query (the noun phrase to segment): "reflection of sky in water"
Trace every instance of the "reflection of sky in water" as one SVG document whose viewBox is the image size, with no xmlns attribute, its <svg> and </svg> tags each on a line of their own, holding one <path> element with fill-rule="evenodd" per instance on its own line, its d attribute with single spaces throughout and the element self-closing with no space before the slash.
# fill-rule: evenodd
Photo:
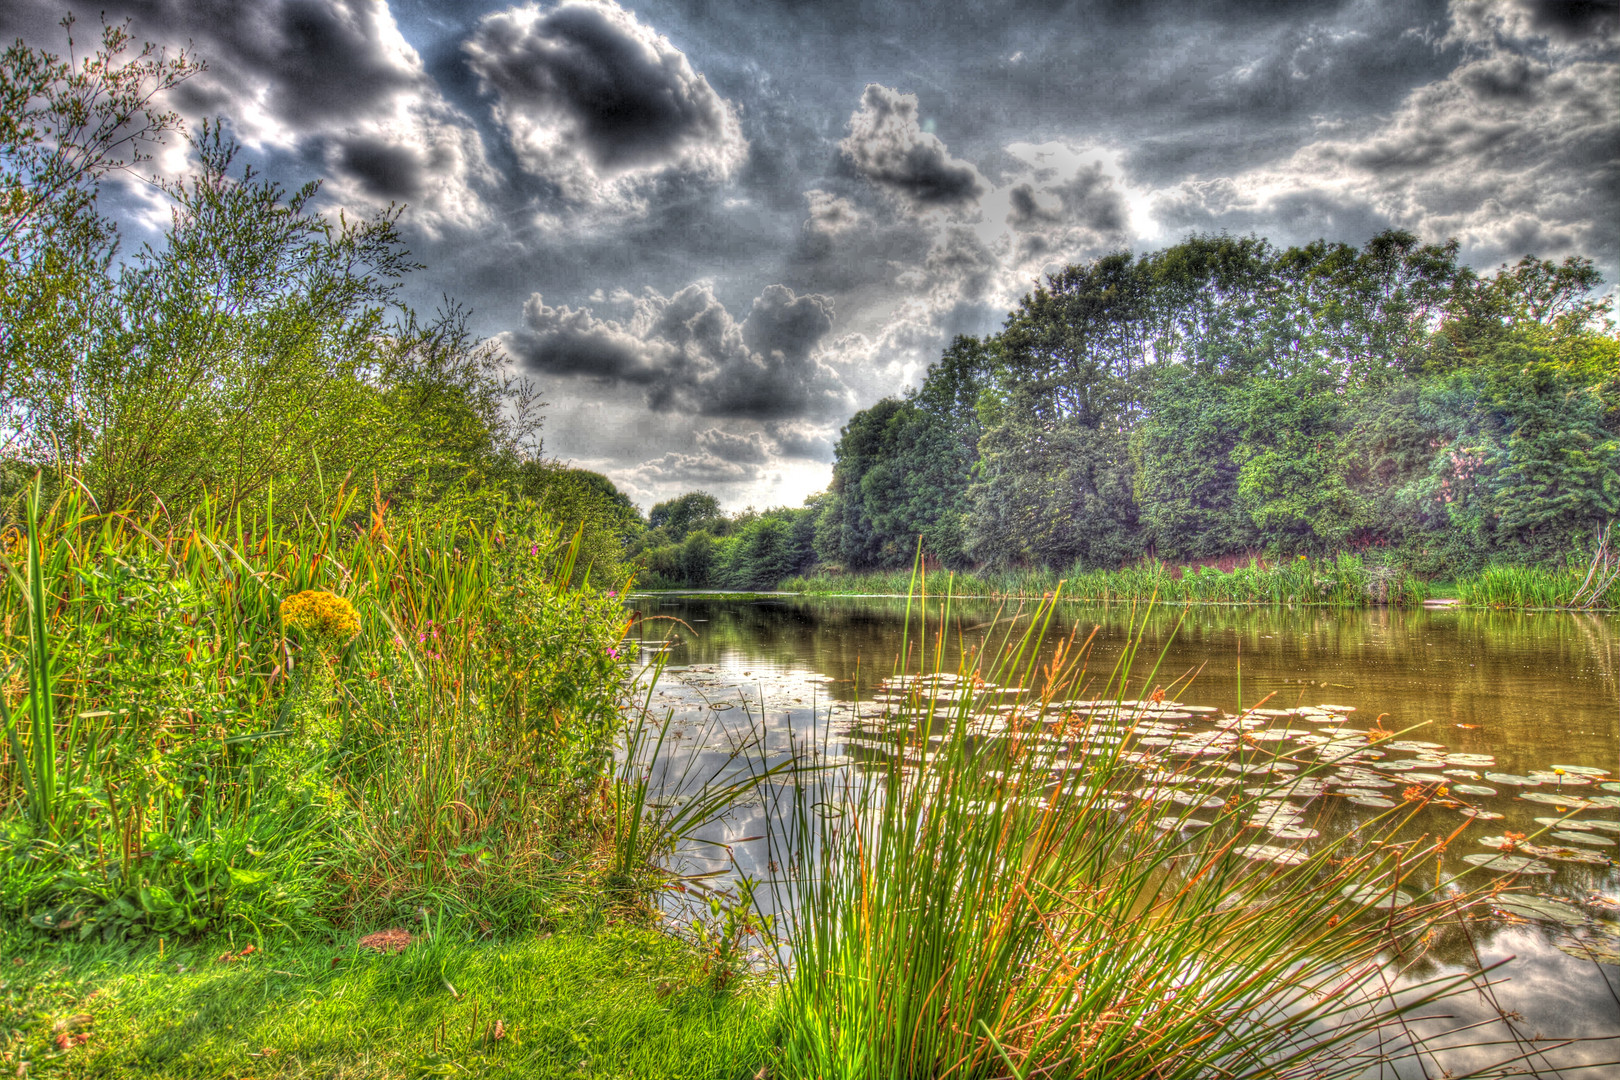
<svg viewBox="0 0 1620 1080">
<path fill-rule="evenodd" d="M 1294 823 L 1332 836 L 1374 819 L 1382 810 L 1335 796 L 1353 791 L 1398 803 L 1412 777 L 1471 786 L 1465 802 L 1494 816 L 1471 823 L 1448 847 L 1447 874 L 1466 872 L 1465 856 L 1493 853 L 1480 839 L 1520 831 L 1553 853 L 1540 860 L 1553 874 L 1519 878 L 1516 887 L 1576 902 L 1588 913 L 1620 920 L 1620 880 L 1612 861 L 1616 833 L 1566 828 L 1558 841 L 1535 818 L 1620 821 L 1620 785 L 1605 791 L 1620 763 L 1620 700 L 1616 680 L 1620 632 L 1602 617 L 1508 613 L 1267 611 L 1239 608 L 1160 609 L 1145 622 L 1132 693 L 1164 685 L 1174 700 L 1237 712 L 1240 689 L 1243 706 L 1283 710 L 1328 703 L 1356 709 L 1341 726 L 1295 715 L 1251 721 L 1251 732 L 1269 752 L 1310 753 L 1297 738 L 1273 739 L 1276 731 L 1308 732 L 1338 745 L 1364 737 L 1378 715 L 1390 731 L 1425 725 L 1383 745 L 1381 758 L 1344 762 L 1335 780 L 1369 786 L 1291 802 L 1304 812 Z M 895 670 L 904 601 L 635 597 L 644 614 L 679 618 L 643 624 L 648 645 L 675 637 L 651 700 L 653 718 L 674 718 L 659 783 L 781 762 L 795 746 L 821 764 L 837 767 L 881 756 L 881 737 L 868 721 L 882 711 L 883 677 Z M 1620 1061 L 1620 967 L 1566 954 L 1588 939 L 1608 958 L 1620 958 L 1620 923 L 1589 921 L 1576 933 L 1519 921 L 1441 937 L 1429 955 L 1429 970 L 1463 970 L 1513 957 L 1496 975 L 1495 1003 L 1524 1019 L 1513 1024 L 1524 1046 L 1453 1052 L 1444 1063 L 1455 1072 L 1524 1052 L 1523 1068 L 1548 1074 L 1581 1063 Z M 775 879 L 769 842 L 757 838 L 784 827 L 792 791 L 778 783 L 759 790 L 698 835 L 730 846 L 684 845 L 675 868 L 685 874 L 720 873 L 702 884 L 722 886 L 735 873 Z M 1130 635 L 1129 614 L 1117 609 L 1073 609 L 1054 622 L 1049 641 L 1098 630 L 1090 665 L 1099 688 Z M 945 669 L 957 666 L 959 630 L 972 649 L 1006 626 L 1012 610 L 974 603 L 953 611 Z M 1444 837 L 1465 821 L 1458 808 L 1432 803 L 1417 815 L 1416 830 Z M 1164 752 L 1212 726 L 1201 717 L 1149 730 Z M 1446 1027 L 1496 1016 L 1487 1001 L 1448 1001 Z M 1549 773 L 1554 765 L 1607 771 L 1604 777 Z M 674 896 L 669 917 L 683 923 L 692 916 Z M 1525 785 L 1487 780 L 1487 773 L 1535 780 Z M 1423 1075 L 1414 1065 L 1388 1075 Z M 1567 1038 L 1600 1039 L 1563 1047 Z M 1497 1023 L 1494 1037 L 1513 1037 Z"/>
</svg>

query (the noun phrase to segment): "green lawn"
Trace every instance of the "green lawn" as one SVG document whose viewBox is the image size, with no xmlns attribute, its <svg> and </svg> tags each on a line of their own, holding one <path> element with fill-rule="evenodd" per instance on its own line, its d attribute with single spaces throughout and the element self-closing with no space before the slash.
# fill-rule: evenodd
<svg viewBox="0 0 1620 1080">
<path fill-rule="evenodd" d="M 270 941 L 241 960 L 220 959 L 233 945 L 223 939 L 176 948 L 18 944 L 0 939 L 0 1075 L 38 1077 L 230 1077 L 238 1080 L 292 1077 L 753 1077 L 767 1060 L 774 1022 L 768 992 L 759 987 L 715 994 L 690 946 L 648 928 L 620 924 L 594 932 L 572 931 L 488 943 L 416 944 L 398 957 L 359 951 L 353 942 Z"/>
</svg>

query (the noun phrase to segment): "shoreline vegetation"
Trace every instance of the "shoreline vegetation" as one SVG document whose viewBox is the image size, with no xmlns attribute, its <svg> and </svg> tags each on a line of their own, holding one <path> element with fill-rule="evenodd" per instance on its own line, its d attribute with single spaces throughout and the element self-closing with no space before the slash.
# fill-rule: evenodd
<svg viewBox="0 0 1620 1080">
<path fill-rule="evenodd" d="M 948 579 L 951 593 L 960 599 L 1035 600 L 1061 590 L 1067 603 L 1139 603 L 1321 606 L 1335 608 L 1395 607 L 1413 608 L 1438 599 L 1471 608 L 1613 611 L 1620 607 L 1620 580 L 1611 580 L 1602 592 L 1594 592 L 1587 569 L 1573 562 L 1561 570 L 1544 567 L 1494 567 L 1447 582 L 1429 582 L 1387 567 L 1367 564 L 1356 555 L 1330 560 L 1298 560 L 1268 565 L 1257 559 L 1224 570 L 1218 567 L 1180 568 L 1161 563 L 1146 563 L 1116 571 L 1078 571 L 1066 575 L 1053 571 L 931 571 L 928 578 L 940 589 Z M 910 574 L 875 571 L 866 573 L 812 574 L 785 579 L 776 591 L 813 596 L 907 596 Z M 681 590 L 639 589 L 650 592 Z"/>
<path fill-rule="evenodd" d="M 892 703 L 877 723 L 900 752 L 889 765 L 835 779 L 810 761 L 744 761 L 674 801 L 654 797 L 643 769 L 660 760 L 667 729 L 625 697 L 625 614 L 615 593 L 578 575 L 578 538 L 517 516 L 422 529 L 377 514 L 358 525 L 352 499 L 290 528 L 197 514 L 182 527 L 99 514 L 73 491 L 48 507 L 32 499 L 23 536 L 6 546 L 5 649 L 37 683 L 7 690 L 0 952 L 5 1063 L 33 1076 L 420 1075 L 614 1075 L 811 1077 L 1081 1075 L 1095 1053 L 1119 1076 L 1157 1076 L 1172 1057 L 1182 1070 L 1351 1077 L 1378 1062 L 1431 1057 L 1466 1032 L 1415 1037 L 1403 1025 L 1425 1007 L 1488 983 L 1490 971 L 1435 974 L 1393 995 L 1378 974 L 1386 958 L 1468 930 L 1478 899 L 1439 871 L 1443 846 L 1401 832 L 1431 797 L 1420 793 L 1333 842 L 1243 845 L 1249 818 L 1276 814 L 1259 793 L 1173 807 L 1127 793 L 1172 779 L 1142 763 L 1130 729 L 1182 708 L 1161 692 L 1150 703 L 1122 699 L 1150 661 L 1090 672 L 1083 641 L 1036 667 L 1054 603 L 1024 624 L 970 640 L 955 671 L 940 670 L 953 602 L 914 579 Z M 766 793 L 793 812 L 766 816 L 771 855 L 789 872 L 711 892 L 708 913 L 684 928 L 658 916 L 658 895 L 692 888 L 660 868 L 675 844 L 740 799 Z M 1229 735 L 1244 769 L 1268 770 L 1277 754 Z M 1325 764 L 1289 758 L 1280 779 L 1309 785 Z M 1008 686 L 1031 690 L 1009 713 Z"/>
</svg>

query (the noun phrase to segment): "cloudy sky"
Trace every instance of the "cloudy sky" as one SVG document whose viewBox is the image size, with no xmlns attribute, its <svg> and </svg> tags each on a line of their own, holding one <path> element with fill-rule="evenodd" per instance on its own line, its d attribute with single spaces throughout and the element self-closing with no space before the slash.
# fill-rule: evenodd
<svg viewBox="0 0 1620 1080">
<path fill-rule="evenodd" d="M 731 507 L 793 504 L 826 484 L 836 432 L 855 410 L 913 384 L 953 334 L 991 332 L 1044 272 L 1115 249 L 1151 250 L 1200 231 L 1253 232 L 1283 244 L 1323 237 L 1357 242 L 1390 225 L 1461 243 L 1465 259 L 1483 269 L 1523 255 L 1589 254 L 1612 283 L 1620 268 L 1620 0 L 1141 0 L 1134 2 L 847 3 L 842 0 L 567 0 L 508 6 L 475 0 L 105 0 L 110 18 L 129 17 L 137 39 L 191 48 L 208 66 L 173 102 L 192 120 L 221 115 L 253 161 L 287 183 L 320 178 L 327 207 L 366 211 L 397 199 L 419 272 L 412 298 L 429 308 L 446 292 L 476 310 L 478 327 L 545 388 L 547 452 L 607 474 L 642 505 L 702 487 Z M 0 36 L 60 49 L 60 4 L 13 0 L 0 12 Z M 139 233 L 142 206 L 130 201 L 130 228 Z"/>
</svg>

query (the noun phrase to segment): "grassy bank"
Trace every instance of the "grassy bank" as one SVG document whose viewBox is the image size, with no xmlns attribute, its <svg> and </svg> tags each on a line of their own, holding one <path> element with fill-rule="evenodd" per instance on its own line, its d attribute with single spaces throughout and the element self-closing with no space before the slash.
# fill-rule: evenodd
<svg viewBox="0 0 1620 1080">
<path fill-rule="evenodd" d="M 1117 570 L 1025 570 L 934 571 L 928 576 L 940 588 L 948 578 L 957 596 L 1020 599 L 1036 598 L 1056 592 L 1060 583 L 1065 599 L 1081 602 L 1229 603 L 1264 605 L 1314 605 L 1339 608 L 1379 606 L 1413 607 L 1431 599 L 1459 599 L 1471 607 L 1613 610 L 1620 606 L 1620 579 L 1603 586 L 1588 573 L 1588 566 L 1571 561 L 1566 567 L 1493 566 L 1452 581 L 1426 581 L 1400 569 L 1368 564 L 1357 556 L 1343 555 L 1335 559 L 1282 561 L 1271 565 L 1254 560 L 1226 571 L 1214 566 L 1187 568 L 1149 562 Z M 781 583 L 782 591 L 816 595 L 905 595 L 912 576 L 902 570 L 796 576 Z"/>
<path fill-rule="evenodd" d="M 1106 602 L 1125 601 L 1202 602 L 1261 604 L 1311 604 L 1349 608 L 1380 604 L 1407 606 L 1419 604 L 1429 596 L 1427 583 L 1398 569 L 1371 564 L 1352 554 L 1312 561 L 1304 558 L 1267 563 L 1254 559 L 1225 571 L 1213 565 L 1187 569 L 1152 560 L 1117 570 L 990 570 L 955 573 L 941 570 L 930 573 L 931 585 L 942 589 L 948 577 L 955 595 L 1000 598 L 1038 597 L 1056 592 L 1061 582 L 1063 595 L 1069 600 Z M 782 584 L 783 590 L 823 595 L 888 594 L 905 595 L 912 579 L 908 570 L 790 578 Z"/>
<path fill-rule="evenodd" d="M 357 948 L 352 934 L 329 941 L 270 938 L 244 956 L 245 940 L 205 939 L 166 947 L 88 945 L 0 947 L 0 1068 L 31 1077 L 330 1077 L 411 1078 L 439 1076 L 734 1078 L 752 1076 L 767 1058 L 773 1020 L 769 999 L 747 989 L 715 993 L 691 950 L 667 934 L 632 926 L 581 925 L 572 930 L 481 944 L 447 933 L 445 942 L 387 956 Z"/>
</svg>

